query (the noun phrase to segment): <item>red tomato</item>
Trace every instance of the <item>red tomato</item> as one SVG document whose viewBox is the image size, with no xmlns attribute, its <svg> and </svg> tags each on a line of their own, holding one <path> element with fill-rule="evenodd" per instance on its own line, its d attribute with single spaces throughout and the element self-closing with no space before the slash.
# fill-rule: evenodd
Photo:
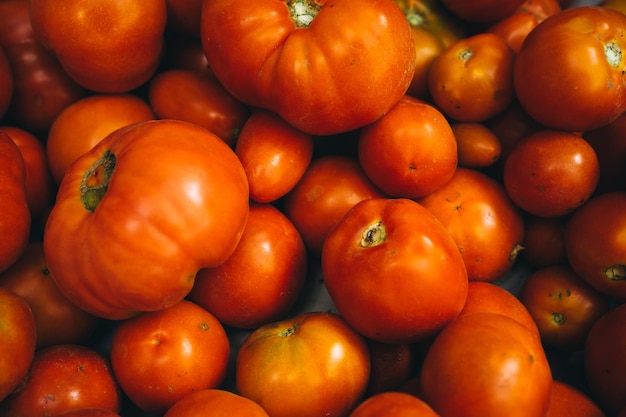
<svg viewBox="0 0 626 417">
<path fill-rule="evenodd" d="M 359 404 L 349 415 L 349 417 L 440 417 L 426 402 L 410 394 L 398 392 L 383 392 L 367 399 Z"/>
<path fill-rule="evenodd" d="M 510 317 L 498 313 L 478 312 L 459 317 L 448 325 L 439 333 L 427 353 L 422 365 L 420 376 L 423 398 L 442 417 L 486 417 L 507 415 L 513 417 L 543 417 L 548 409 L 551 395 L 552 379 L 551 370 L 538 334 Z"/>
<path fill-rule="evenodd" d="M 599 163 L 593 148 L 580 136 L 567 132 L 545 129 L 534 133 L 521 140 L 511 151 L 505 163 L 503 173 L 503 182 L 508 195 L 518 207 L 535 216 L 548 217 L 555 217 L 568 214 L 588 200 L 595 190 L 599 177 Z"/>
<path fill-rule="evenodd" d="M 330 313 L 310 312 L 297 315 L 285 320 L 265 325 L 255 330 L 244 340 L 236 358 L 236 380 L 237 390 L 241 395 L 259 403 L 271 417 L 285 417 L 289 416 L 310 417 L 318 416 L 335 417 L 345 416 L 358 402 L 366 389 L 370 368 L 368 348 L 363 338 L 338 316 Z"/>
<path fill-rule="evenodd" d="M 480 169 L 488 167 L 492 165 L 500 158 L 502 146 L 499 139 L 493 131 L 484 123 L 468 122 L 457 122 L 450 124 L 456 139 L 457 144 L 458 164 L 461 167 L 476 169 Z"/>
<path fill-rule="evenodd" d="M 594 400 L 608 416 L 616 415 L 626 407 L 626 359 L 623 354 L 626 348 L 626 304 L 621 304 L 603 315 L 593 326 L 586 340 L 584 352 L 584 365 L 586 380 Z"/>
<path fill-rule="evenodd" d="M 463 38 L 449 46 L 446 50 L 435 59 L 429 73 L 429 90 L 435 105 L 447 116 L 455 121 L 474 122 L 482 122 L 502 112 L 507 108 L 514 98 L 513 73 L 514 52 L 500 36 L 491 33 L 485 32 Z"/>
<path fill-rule="evenodd" d="M 457 146 L 454 134 L 444 115 L 436 108 L 428 103 L 406 96 L 387 113 L 374 123 L 362 128 L 359 135 L 358 148 L 358 157 L 361 166 L 369 178 L 384 192 L 392 197 L 419 198 L 432 192 L 451 179 L 457 166 Z"/>
<path fill-rule="evenodd" d="M 312 161 L 314 146 L 313 137 L 294 128 L 276 114 L 260 109 L 255 109 L 243 125 L 236 142 L 235 151 L 241 162 L 246 172 L 250 188 L 250 198 L 256 202 L 265 203 L 273 202 L 291 191 L 304 174 Z"/>
<path fill-rule="evenodd" d="M 545 417 L 605 417 L 605 415 L 595 402 L 589 396 L 573 386 L 561 381 L 553 380 L 552 393 L 549 409 Z"/>
<path fill-rule="evenodd" d="M 326 235 L 355 204 L 363 200 L 371 198 L 381 198 L 386 195 L 370 181 L 356 158 L 347 156 L 330 155 L 317 158 L 313 160 L 300 180 L 286 196 L 284 202 L 284 212 L 293 223 L 299 231 L 310 253 L 316 256 L 320 255 Z"/>
<path fill-rule="evenodd" d="M 485 23 L 494 22 L 504 18 L 514 13 L 524 2 L 524 0 L 442 0 L 442 3 L 453 13 L 461 19 L 471 22 Z"/>
<path fill-rule="evenodd" d="M 509 271 L 514 264 L 521 249 L 524 237 L 524 224 L 521 212 L 510 200 L 501 184 L 479 171 L 458 167 L 450 181 L 425 197 L 417 200 L 420 204 L 431 212 L 446 228 L 457 244 L 466 266 L 469 281 L 495 281 Z"/>
<path fill-rule="evenodd" d="M 201 25 L 201 39 L 211 68 L 228 91 L 245 103 L 275 111 L 289 123 L 306 133 L 325 135 L 350 131 L 373 122 L 389 110 L 406 92 L 412 79 L 415 65 L 415 50 L 410 27 L 404 14 L 392 0 L 367 0 L 356 2 L 350 0 L 278 2 L 273 0 L 257 1 L 251 10 L 247 0 L 217 0 L 204 3 Z"/>
<path fill-rule="evenodd" d="M 576 274 L 572 270 L 568 265 L 555 265 L 538 269 L 531 273 L 524 282 L 520 290 L 519 297 L 533 317 L 538 326 L 542 341 L 546 346 L 564 351 L 573 351 L 582 349 L 589 331 L 593 325 L 609 308 L 608 298 L 597 291 Z"/>
<path fill-rule="evenodd" d="M 55 1 L 43 0 L 31 0 L 30 5 L 31 22 L 36 37 L 54 53 L 65 70 L 77 83 L 90 90 L 98 92 L 117 93 L 130 91 L 142 85 L 155 73 L 160 62 L 163 43 L 163 35 L 167 20 L 166 2 L 162 0 L 143 0 L 129 1 L 111 0 L 95 3 L 86 3 L 81 0 L 66 0 L 61 9 Z"/>
<path fill-rule="evenodd" d="M 522 253 L 525 260 L 533 267 L 540 267 L 567 263 L 567 256 L 565 248 L 564 234 L 567 217 L 563 216 L 548 218 L 533 216 L 525 216 L 525 236 L 523 245 L 524 249 Z"/>
<path fill-rule="evenodd" d="M 220 266 L 202 269 L 198 272 L 194 285 L 188 298 L 200 305 L 216 316 L 223 324 L 240 328 L 253 328 L 282 318 L 296 302 L 307 276 L 307 252 L 301 236 L 291 221 L 280 211 L 272 205 L 252 203 L 250 207 L 249 217 L 241 239 L 233 254 Z"/>
<path fill-rule="evenodd" d="M 626 192 L 614 192 L 595 196 L 573 213 L 566 223 L 564 239 L 567 256 L 573 270 L 596 289 L 611 298 L 626 303 L 626 236 L 626 212 L 623 208 L 626 203 Z"/>
<path fill-rule="evenodd" d="M 155 119 L 155 115 L 146 101 L 134 95 L 128 94 L 92 94 L 66 107 L 53 122 L 48 132 L 46 142 L 46 154 L 52 175 L 56 183 L 60 184 L 64 174 L 73 162 L 92 148 L 114 130 L 135 123 Z"/>
<path fill-rule="evenodd" d="M 626 164 L 623 163 L 626 159 L 626 113 L 611 123 L 601 128 L 587 132 L 583 136 L 586 141 L 591 145 L 594 150 L 599 161 L 600 169 L 600 175 L 596 193 L 601 193 L 615 191 L 626 191 Z"/>
<path fill-rule="evenodd" d="M 412 377 L 418 360 L 416 351 L 413 345 L 409 343 L 391 344 L 378 342 L 370 339 L 366 339 L 370 355 L 370 375 L 365 397 L 388 391 L 397 391 L 408 379 Z"/>
<path fill-rule="evenodd" d="M 182 69 L 172 69 L 160 72 L 151 79 L 148 93 L 149 101 L 157 116 L 163 119 L 174 119 L 187 121 L 201 126 L 211 131 L 232 147 L 234 147 L 239 133 L 249 114 L 248 108 L 227 91 L 208 69 L 201 71 Z"/>
<path fill-rule="evenodd" d="M 460 313 L 467 296 L 468 276 L 461 254 L 451 235 L 435 216 L 413 200 L 379 198 L 366 200 L 355 205 L 327 236 L 321 256 L 322 276 L 329 293 L 339 312 L 351 326 L 366 337 L 385 343 L 410 343 L 430 337 Z"/>
<path fill-rule="evenodd" d="M 5 53 L 2 47 L 0 45 L 0 120 L 2 120 L 11 102 L 13 97 L 14 83 L 12 71 Z"/>
<path fill-rule="evenodd" d="M 249 399 L 229 391 L 218 389 L 206 389 L 191 393 L 182 398 L 178 401 L 165 413 L 163 417 L 269 417 L 267 413 L 260 405 Z"/>
<path fill-rule="evenodd" d="M 244 170 L 234 152 L 219 138 L 205 129 L 186 122 L 170 120 L 156 120 L 131 125 L 113 132 L 75 162 L 66 173 L 44 231 L 44 250 L 51 274 L 64 294 L 83 309 L 95 315 L 111 319 L 124 319 L 140 311 L 158 310 L 175 304 L 190 292 L 198 269 L 220 265 L 233 253 L 243 232 L 249 211 L 248 186 Z"/>
<path fill-rule="evenodd" d="M 515 60 L 514 71 L 514 85 L 517 98 L 528 113 L 539 122 L 547 127 L 560 130 L 580 132 L 595 129 L 607 124 L 619 117 L 626 109 L 626 60 L 621 58 L 626 42 L 623 38 L 626 31 L 626 15 L 617 11 L 600 7 L 582 6 L 563 10 L 547 18 L 528 35 Z M 580 62 L 588 63 L 581 67 Z"/>
<path fill-rule="evenodd" d="M 123 391 L 135 405 L 145 412 L 156 413 L 163 413 L 183 397 L 195 391 L 218 387 L 225 377 L 230 351 L 229 340 L 223 327 L 216 317 L 201 307 L 189 301 L 183 300 L 171 307 L 155 312 L 148 312 L 120 322 L 114 333 L 111 345 L 110 355 L 113 372 Z"/>
<path fill-rule="evenodd" d="M 0 287 L 0 403 L 17 388 L 27 374 L 34 356 L 36 344 L 36 327 L 33 313 L 27 301 L 19 295 Z"/>
<path fill-rule="evenodd" d="M 26 378 L 20 388 L 0 404 L 0 416 L 40 416 L 55 415 L 68 411 L 89 408 L 103 408 L 118 413 L 121 405 L 121 393 L 112 373 L 108 359 L 104 356 L 91 348 L 81 345 L 55 345 L 36 351 Z"/>
</svg>

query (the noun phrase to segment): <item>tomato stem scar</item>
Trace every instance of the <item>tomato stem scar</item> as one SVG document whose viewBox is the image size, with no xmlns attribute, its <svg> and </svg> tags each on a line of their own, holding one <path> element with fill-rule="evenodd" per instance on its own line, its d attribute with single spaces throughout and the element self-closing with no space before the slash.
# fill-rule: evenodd
<svg viewBox="0 0 626 417">
<path fill-rule="evenodd" d="M 109 183 L 115 167 L 116 159 L 114 154 L 107 150 L 85 173 L 81 182 L 80 187 L 81 198 L 84 208 L 90 211 L 94 212 L 99 203 L 107 191 Z"/>
<path fill-rule="evenodd" d="M 359 244 L 360 247 L 367 248 L 373 247 L 381 244 L 385 242 L 386 238 L 386 228 L 382 221 L 380 219 L 374 223 L 366 227 L 362 234 Z"/>
<path fill-rule="evenodd" d="M 625 280 L 626 278 L 626 265 L 622 264 L 615 264 L 617 265 L 613 265 L 606 269 L 605 274 L 607 278 L 613 281 L 618 281 Z"/>
<path fill-rule="evenodd" d="M 290 16 L 297 28 L 304 27 L 308 27 L 314 19 L 321 9 L 321 6 L 314 1 L 306 0 L 291 0 L 287 2 L 287 6 L 290 12 Z"/>
<path fill-rule="evenodd" d="M 615 42 L 610 42 L 604 45 L 604 51 L 607 61 L 611 67 L 615 68 L 619 67 L 622 60 L 622 53 L 621 48 L 619 44 Z"/>
</svg>

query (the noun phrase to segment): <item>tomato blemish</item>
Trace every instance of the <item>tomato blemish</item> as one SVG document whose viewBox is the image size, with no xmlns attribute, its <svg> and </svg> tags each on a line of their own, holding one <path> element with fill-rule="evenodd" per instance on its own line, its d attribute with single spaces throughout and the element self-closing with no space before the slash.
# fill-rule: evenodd
<svg viewBox="0 0 626 417">
<path fill-rule="evenodd" d="M 100 201 L 104 196 L 108 188 L 109 183 L 115 167 L 116 161 L 115 155 L 111 152 L 108 149 L 85 173 L 81 182 L 80 187 L 81 199 L 85 208 L 90 211 L 94 212 Z"/>
<path fill-rule="evenodd" d="M 605 275 L 609 280 L 616 281 L 622 281 L 626 279 L 626 265 L 621 264 L 617 264 L 611 266 L 605 270 Z"/>
</svg>

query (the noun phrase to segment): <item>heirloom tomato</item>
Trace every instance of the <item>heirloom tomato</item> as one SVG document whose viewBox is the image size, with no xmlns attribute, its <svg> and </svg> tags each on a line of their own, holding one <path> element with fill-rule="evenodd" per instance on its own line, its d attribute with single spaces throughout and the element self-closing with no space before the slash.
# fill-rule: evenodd
<svg viewBox="0 0 626 417">
<path fill-rule="evenodd" d="M 366 337 L 385 343 L 411 343 L 432 336 L 459 314 L 466 300 L 468 289 L 467 271 L 461 254 L 451 235 L 442 223 L 438 221 L 432 213 L 413 200 L 403 199 L 373 198 L 357 203 L 329 233 L 324 243 L 321 257 L 322 277 L 330 295 L 338 311 L 350 325 Z"/>
<path fill-rule="evenodd" d="M 162 417 L 269 417 L 266 411 L 257 403 L 247 398 L 232 392 L 220 389 L 206 389 L 193 392 L 176 402 Z"/>
<path fill-rule="evenodd" d="M 201 39 L 211 68 L 222 83 L 235 97 L 248 104 L 274 111 L 295 127 L 307 133 L 325 135 L 349 131 L 373 122 L 390 109 L 406 92 L 412 79 L 415 66 L 415 48 L 407 18 L 392 0 L 365 0 L 356 2 L 351 0 L 287 0 L 283 1 L 267 0 L 256 1 L 253 8 L 248 0 L 204 0 L 201 27 Z"/>
<path fill-rule="evenodd" d="M 602 127 L 619 117 L 626 109 L 626 18 L 624 14 L 618 11 L 597 6 L 581 6 L 563 10 L 548 17 L 529 33 L 515 59 L 513 74 L 516 95 L 520 103 L 529 114 L 546 127 L 567 131 L 582 132 Z"/>
<path fill-rule="evenodd" d="M 391 392 L 385 392 L 369 397 L 358 405 L 349 415 L 349 417 L 440 417 L 428 404 L 417 397 L 404 392 Z"/>
<path fill-rule="evenodd" d="M 116 130 L 71 165 L 64 177 L 44 231 L 44 249 L 51 275 L 68 298 L 90 313 L 111 319 L 123 319 L 142 311 L 158 310 L 172 305 L 184 298 L 192 288 L 197 271 L 201 268 L 220 265 L 233 253 L 244 230 L 249 210 L 248 185 L 244 170 L 234 152 L 219 138 L 205 129 L 187 122 L 168 120 L 155 120 L 135 124 Z"/>
</svg>

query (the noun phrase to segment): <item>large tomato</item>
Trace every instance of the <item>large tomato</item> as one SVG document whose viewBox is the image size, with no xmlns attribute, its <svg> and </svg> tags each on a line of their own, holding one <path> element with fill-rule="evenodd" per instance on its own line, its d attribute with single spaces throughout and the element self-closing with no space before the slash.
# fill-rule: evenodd
<svg viewBox="0 0 626 417">
<path fill-rule="evenodd" d="M 112 319 L 128 318 L 138 311 L 157 310 L 173 305 L 187 295 L 193 286 L 195 275 L 200 268 L 220 265 L 233 253 L 244 230 L 249 210 L 247 181 L 244 170 L 232 149 L 216 136 L 203 128 L 186 122 L 170 120 L 156 120 L 131 125 L 117 130 L 77 160 L 66 173 L 44 231 L 44 249 L 50 272 L 62 291 L 79 306 L 92 314 Z"/>
<path fill-rule="evenodd" d="M 391 108 L 406 92 L 412 79 L 415 66 L 415 50 L 410 27 L 404 14 L 392 0 L 370 0 L 360 1 L 344 0 L 326 1 L 296 0 L 282 1 L 268 0 L 256 1 L 253 8 L 247 0 L 212 0 L 203 2 L 201 38 L 211 68 L 227 90 L 245 103 L 275 111 L 291 124 L 307 133 L 325 135 L 352 130 L 374 121 Z"/>
<path fill-rule="evenodd" d="M 548 17 L 529 33 L 515 60 L 514 69 L 514 84 L 517 97 L 524 108 L 535 119 L 547 127 L 569 131 L 585 131 L 601 127 L 616 119 L 626 110 L 626 59 L 622 56 L 626 46 L 626 16 L 621 12 L 607 8 L 585 6 L 565 9 Z"/>
<path fill-rule="evenodd" d="M 322 277 L 339 312 L 357 331 L 369 338 L 385 343 L 401 343 L 414 342 L 431 336 L 459 314 L 466 300 L 468 289 L 468 278 L 465 264 L 456 244 L 447 229 L 424 207 L 411 199 L 367 199 L 355 205 L 328 235 L 323 246 L 321 259 L 322 265 Z"/>
</svg>

